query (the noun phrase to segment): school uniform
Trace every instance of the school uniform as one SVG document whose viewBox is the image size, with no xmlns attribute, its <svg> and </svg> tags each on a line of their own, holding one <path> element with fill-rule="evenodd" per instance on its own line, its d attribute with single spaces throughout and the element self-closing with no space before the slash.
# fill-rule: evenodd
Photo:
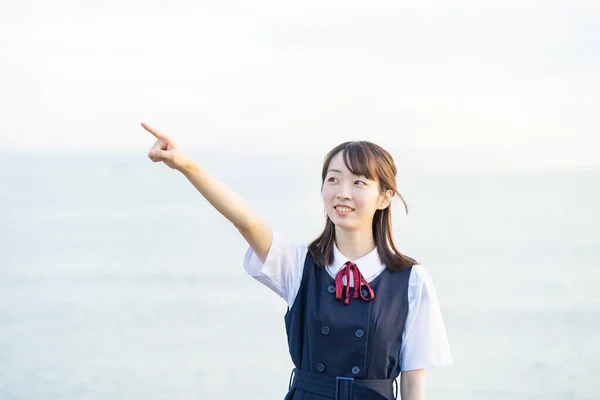
<svg viewBox="0 0 600 400">
<path fill-rule="evenodd" d="M 244 257 L 244 268 L 248 274 L 281 296 L 288 304 L 285 322 L 290 354 L 295 367 L 289 391 L 285 399 L 304 400 L 337 399 L 370 400 L 392 399 L 395 395 L 394 381 L 401 371 L 435 367 L 453 363 L 447 337 L 432 279 L 423 267 L 415 265 L 396 272 L 388 269 L 382 264 L 376 249 L 356 260 L 349 260 L 334 246 L 334 262 L 324 268 L 317 267 L 306 246 L 287 241 L 279 233 L 274 231 L 272 244 L 265 262 L 261 262 L 250 247 Z"/>
</svg>

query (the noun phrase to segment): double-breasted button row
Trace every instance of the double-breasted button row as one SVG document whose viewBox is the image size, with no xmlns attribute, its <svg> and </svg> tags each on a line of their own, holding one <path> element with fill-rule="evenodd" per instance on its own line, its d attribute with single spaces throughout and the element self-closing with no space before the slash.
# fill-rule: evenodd
<svg viewBox="0 0 600 400">
<path fill-rule="evenodd" d="M 315 366 L 316 370 L 319 372 L 323 372 L 325 369 L 325 365 L 322 363 L 317 363 Z M 353 366 L 351 370 L 351 371 L 353 375 L 357 375 L 360 374 L 361 370 L 360 367 L 356 366 Z"/>
<path fill-rule="evenodd" d="M 329 334 L 331 330 L 329 326 L 325 325 L 323 325 L 320 330 L 323 335 L 327 335 Z M 354 333 L 357 338 L 362 338 L 364 335 L 364 330 L 359 328 L 360 329 L 356 329 Z"/>
<path fill-rule="evenodd" d="M 362 296 L 365 298 L 369 298 L 370 296 L 368 289 L 363 287 L 361 290 Z M 327 287 L 327 291 L 331 294 L 335 293 L 336 289 L 334 285 L 330 285 Z"/>
</svg>

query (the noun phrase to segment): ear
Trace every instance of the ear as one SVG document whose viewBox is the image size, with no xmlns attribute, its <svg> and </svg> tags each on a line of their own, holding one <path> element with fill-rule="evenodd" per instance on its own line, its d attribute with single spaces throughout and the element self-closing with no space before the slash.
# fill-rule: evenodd
<svg viewBox="0 0 600 400">
<path fill-rule="evenodd" d="M 388 190 L 383 194 L 381 195 L 378 204 L 378 209 L 382 210 L 386 208 L 390 205 L 392 197 L 393 197 L 394 193 L 392 190 Z"/>
</svg>

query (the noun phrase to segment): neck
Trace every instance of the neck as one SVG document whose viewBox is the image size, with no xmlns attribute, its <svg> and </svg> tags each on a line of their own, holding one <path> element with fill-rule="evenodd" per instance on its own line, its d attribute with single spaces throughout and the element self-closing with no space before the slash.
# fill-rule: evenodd
<svg viewBox="0 0 600 400">
<path fill-rule="evenodd" d="M 343 255 L 351 260 L 355 260 L 369 253 L 376 247 L 372 231 L 370 225 L 368 229 L 357 231 L 349 231 L 336 227 L 335 228 L 335 242 L 338 249 Z"/>
</svg>

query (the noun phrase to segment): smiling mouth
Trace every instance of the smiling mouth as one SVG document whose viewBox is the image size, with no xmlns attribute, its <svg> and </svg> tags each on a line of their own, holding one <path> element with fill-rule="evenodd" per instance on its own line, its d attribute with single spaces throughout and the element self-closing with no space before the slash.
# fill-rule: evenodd
<svg viewBox="0 0 600 400">
<path fill-rule="evenodd" d="M 342 206 L 334 206 L 335 210 L 339 213 L 343 213 L 344 214 L 349 213 L 355 210 L 351 209 L 353 208 Z"/>
</svg>

